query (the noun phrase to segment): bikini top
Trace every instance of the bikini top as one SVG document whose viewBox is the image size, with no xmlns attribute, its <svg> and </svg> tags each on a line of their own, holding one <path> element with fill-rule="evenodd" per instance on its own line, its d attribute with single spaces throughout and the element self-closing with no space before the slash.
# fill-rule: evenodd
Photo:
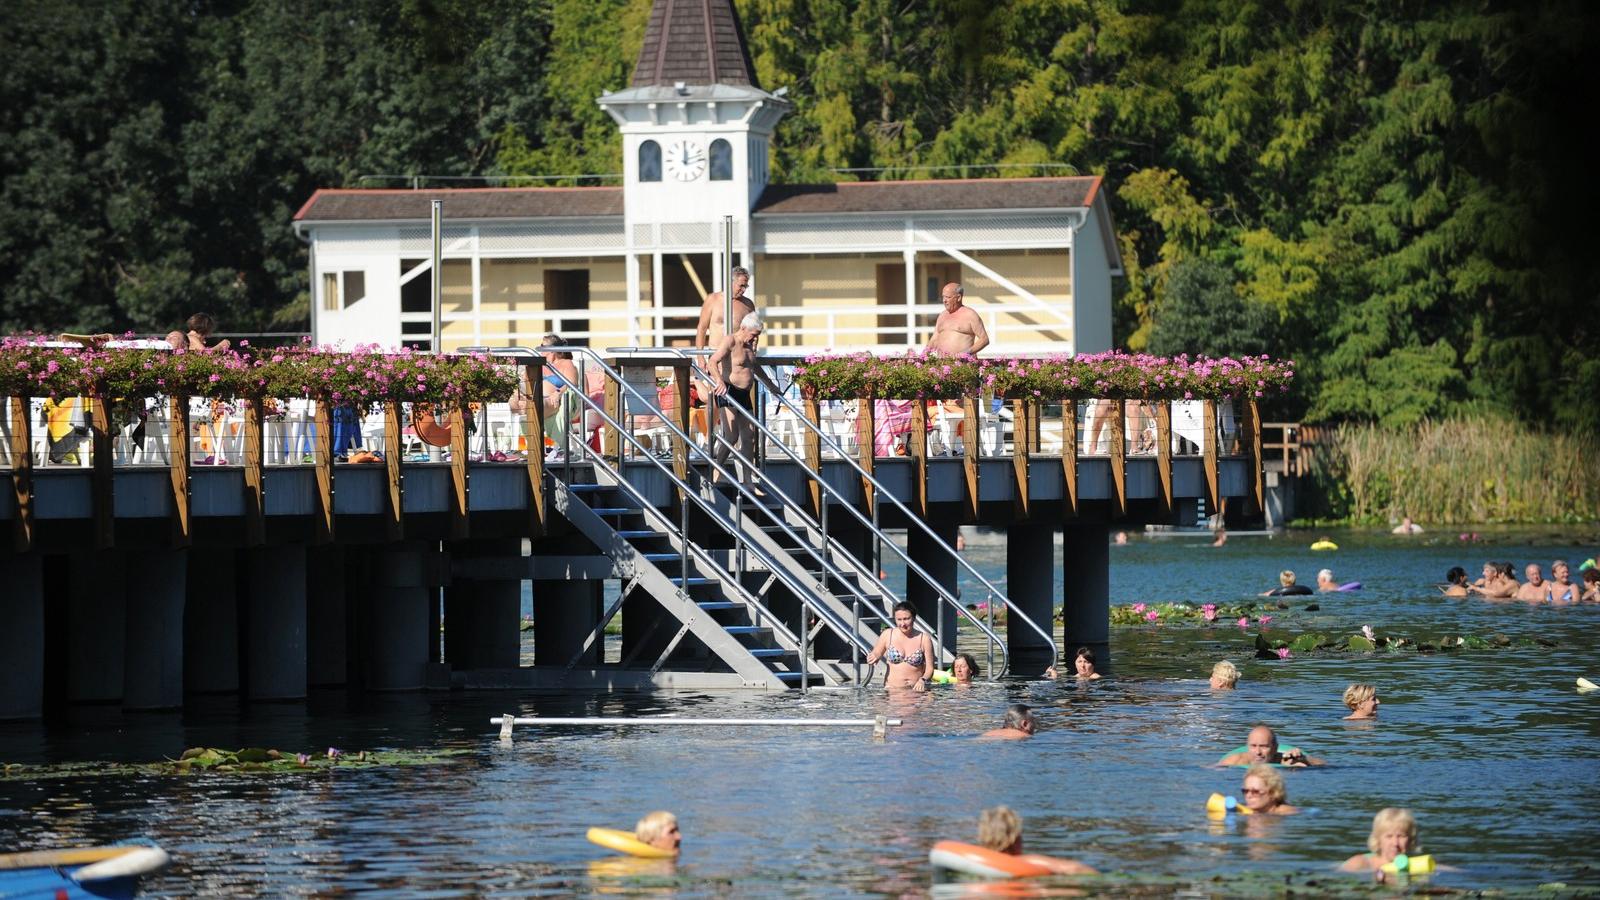
<svg viewBox="0 0 1600 900">
<path fill-rule="evenodd" d="M 922 666 L 925 661 L 925 655 L 920 647 L 908 655 L 904 654 L 898 649 L 892 646 L 888 650 L 886 657 L 891 664 L 905 663 L 915 666 Z"/>
</svg>

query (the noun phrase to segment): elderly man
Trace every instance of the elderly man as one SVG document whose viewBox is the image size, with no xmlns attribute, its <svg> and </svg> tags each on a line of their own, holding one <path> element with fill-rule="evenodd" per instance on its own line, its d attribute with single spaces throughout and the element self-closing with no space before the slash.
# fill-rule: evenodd
<svg viewBox="0 0 1600 900">
<path fill-rule="evenodd" d="M 636 824 L 635 835 L 636 839 L 655 848 L 677 854 L 681 848 L 681 835 L 676 817 L 673 813 L 666 811 L 653 811 L 642 818 Z"/>
<path fill-rule="evenodd" d="M 989 338 L 980 316 L 971 309 L 964 306 L 964 293 L 962 285 L 951 282 L 943 287 L 941 297 L 944 309 L 936 321 L 935 329 L 926 346 L 927 351 L 949 355 L 976 354 L 989 345 Z"/>
<path fill-rule="evenodd" d="M 723 337 L 707 365 L 713 391 L 718 397 L 731 401 L 722 405 L 722 439 L 717 441 L 713 457 L 718 464 L 725 463 L 731 449 L 736 446 L 743 459 L 754 461 L 757 446 L 755 426 L 749 417 L 756 414 L 755 388 L 759 373 L 756 345 L 764 328 L 758 313 L 752 312 L 745 315 L 734 332 Z M 740 481 L 747 484 L 753 480 L 753 469 L 740 465 Z M 741 406 L 750 416 L 740 416 L 731 408 L 734 403 Z"/>
<path fill-rule="evenodd" d="M 1324 568 L 1319 571 L 1317 575 L 1317 590 L 1320 592 L 1335 592 L 1339 591 L 1339 584 L 1335 581 L 1331 569 Z"/>
<path fill-rule="evenodd" d="M 725 335 L 725 301 L 723 292 L 710 292 L 703 303 L 695 333 L 694 346 L 698 348 L 719 346 Z M 733 267 L 731 275 L 733 322 L 738 323 L 756 310 L 752 300 L 744 295 L 751 279 L 749 272 L 745 267 Z"/>
<path fill-rule="evenodd" d="M 1279 748 L 1278 740 L 1273 730 L 1265 725 L 1258 725 L 1248 734 L 1246 746 L 1243 750 L 1226 755 L 1218 761 L 1217 766 L 1247 766 L 1260 763 L 1281 765 L 1288 767 L 1320 766 L 1325 764 L 1325 760 L 1308 756 L 1296 747 Z"/>
<path fill-rule="evenodd" d="M 1031 737 L 1037 731 L 1037 720 L 1029 706 L 1020 703 L 1009 706 L 1005 713 L 1002 727 L 990 730 L 980 735 L 980 739 L 1001 740 L 1019 740 Z"/>
<path fill-rule="evenodd" d="M 1529 563 L 1525 568 L 1525 576 L 1526 580 L 1516 591 L 1515 598 L 1519 600 L 1534 602 L 1546 601 L 1549 597 L 1549 586 L 1543 578 L 1541 565 L 1534 563 Z"/>
</svg>

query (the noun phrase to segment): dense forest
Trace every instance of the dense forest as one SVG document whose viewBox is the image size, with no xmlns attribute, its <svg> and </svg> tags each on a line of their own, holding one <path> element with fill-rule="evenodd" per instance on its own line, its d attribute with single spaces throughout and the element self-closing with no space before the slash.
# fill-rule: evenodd
<svg viewBox="0 0 1600 900">
<path fill-rule="evenodd" d="M 778 181 L 1096 173 L 1107 175 L 1129 275 L 1118 290 L 1118 344 L 1165 354 L 1266 352 L 1299 360 L 1301 377 L 1286 415 L 1399 423 L 1474 409 L 1584 433 L 1600 433 L 1600 274 L 1589 225 L 1597 199 L 1592 172 L 1595 25 L 1587 0 L 1321 0 L 737 0 L 762 86 L 787 88 L 796 110 L 779 129 L 774 166 Z M 576 176 L 620 172 L 619 135 L 594 98 L 627 84 L 650 0 L 25 0 L 0 5 L 0 31 L 9 60 L 0 75 L 0 329 L 169 329 L 192 309 L 211 309 L 234 329 L 304 328 L 307 257 L 289 222 L 315 187 L 402 184 L 363 176 Z"/>
</svg>

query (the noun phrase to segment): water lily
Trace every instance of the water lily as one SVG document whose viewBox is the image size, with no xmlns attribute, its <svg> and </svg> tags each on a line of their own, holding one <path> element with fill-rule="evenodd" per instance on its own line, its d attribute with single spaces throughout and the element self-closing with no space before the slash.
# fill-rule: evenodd
<svg viewBox="0 0 1600 900">
<path fill-rule="evenodd" d="M 1285 659 L 1289 659 L 1291 656 L 1290 648 L 1286 647 L 1281 647 L 1276 649 L 1276 652 L 1280 660 Z"/>
<path fill-rule="evenodd" d="M 302 752 L 296 755 L 297 764 L 303 767 L 308 765 L 311 757 L 307 754 Z"/>
<path fill-rule="evenodd" d="M 1146 608 L 1146 604 L 1142 603 L 1135 603 L 1132 608 L 1133 612 L 1137 613 L 1141 613 L 1145 612 Z"/>
<path fill-rule="evenodd" d="M 1263 625 L 1267 624 L 1271 621 L 1273 617 L 1269 615 L 1263 615 L 1258 618 L 1258 622 Z"/>
<path fill-rule="evenodd" d="M 1249 624 L 1249 617 L 1240 617 L 1236 623 L 1238 627 L 1243 628 L 1248 628 Z"/>
<path fill-rule="evenodd" d="M 1148 622 L 1154 623 L 1159 620 L 1159 613 L 1153 610 L 1146 613 L 1145 617 Z"/>
<path fill-rule="evenodd" d="M 329 747 L 326 753 L 326 757 L 330 760 L 336 760 L 343 755 L 343 751 L 334 747 Z"/>
<path fill-rule="evenodd" d="M 1376 637 L 1374 629 L 1369 625 L 1362 625 L 1362 633 L 1367 640 L 1375 642 Z"/>
</svg>

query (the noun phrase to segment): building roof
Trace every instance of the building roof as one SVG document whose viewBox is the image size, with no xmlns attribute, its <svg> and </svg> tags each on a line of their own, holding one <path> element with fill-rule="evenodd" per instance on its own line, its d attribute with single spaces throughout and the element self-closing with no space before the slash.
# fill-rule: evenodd
<svg viewBox="0 0 1600 900">
<path fill-rule="evenodd" d="M 689 85 L 732 84 L 759 87 L 738 19 L 730 0 L 655 0 L 631 83 L 631 87 L 672 86 L 679 81 Z"/>
<path fill-rule="evenodd" d="M 926 212 L 973 210 L 1086 208 L 1093 204 L 1102 180 L 1099 176 L 1051 178 L 857 182 L 802 185 L 770 185 L 764 190 L 754 212 L 759 215 Z"/>
<path fill-rule="evenodd" d="M 431 199 L 445 200 L 444 215 L 449 220 L 509 219 L 623 216 L 623 189 L 619 187 L 535 187 L 527 188 L 405 189 L 318 189 L 294 216 L 295 221 L 428 221 L 431 217 Z"/>
</svg>

